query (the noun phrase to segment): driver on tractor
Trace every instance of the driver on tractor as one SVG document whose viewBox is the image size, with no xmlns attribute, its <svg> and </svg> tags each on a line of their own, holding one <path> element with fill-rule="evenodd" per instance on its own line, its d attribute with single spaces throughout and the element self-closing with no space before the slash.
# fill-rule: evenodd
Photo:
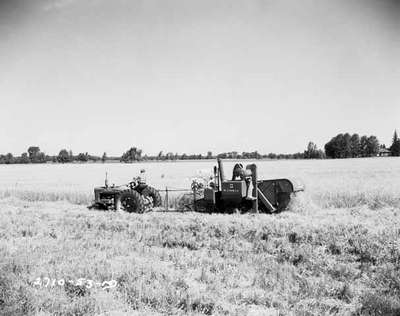
<svg viewBox="0 0 400 316">
<path fill-rule="evenodd" d="M 146 180 L 145 169 L 141 169 L 140 171 L 140 175 L 136 177 L 134 177 L 130 183 L 131 190 L 132 189 L 136 188 L 143 189 L 147 186 L 146 184 Z"/>
<path fill-rule="evenodd" d="M 145 169 L 141 169 L 140 171 L 140 175 L 137 178 L 137 179 L 140 185 L 141 184 L 146 184 L 146 178 Z"/>
</svg>

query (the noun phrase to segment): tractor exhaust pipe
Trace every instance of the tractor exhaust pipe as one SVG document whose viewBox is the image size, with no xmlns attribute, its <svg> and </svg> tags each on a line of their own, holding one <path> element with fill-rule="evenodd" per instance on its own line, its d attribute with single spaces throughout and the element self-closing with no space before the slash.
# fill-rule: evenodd
<svg viewBox="0 0 400 316">
<path fill-rule="evenodd" d="M 258 179 L 257 165 L 255 164 L 249 164 L 251 165 L 247 165 L 246 168 L 247 169 L 251 171 L 251 177 L 253 189 L 252 193 L 251 193 L 253 198 L 252 211 L 254 213 L 258 213 L 258 200 L 259 196 Z"/>
<path fill-rule="evenodd" d="M 218 173 L 218 167 L 216 166 L 214 166 L 214 174 L 213 174 L 216 187 L 216 188 L 219 192 L 220 188 L 220 181 Z"/>
<path fill-rule="evenodd" d="M 219 173 L 221 181 L 220 180 L 221 185 L 225 180 L 223 165 L 222 160 L 223 159 L 219 158 L 217 159 L 218 165 Z"/>
<path fill-rule="evenodd" d="M 254 213 L 258 213 L 258 182 L 257 165 L 255 164 L 254 163 L 253 172 L 254 173 L 252 177 L 254 192 L 253 190 L 253 195 L 255 199 L 253 202 L 253 211 Z"/>
</svg>

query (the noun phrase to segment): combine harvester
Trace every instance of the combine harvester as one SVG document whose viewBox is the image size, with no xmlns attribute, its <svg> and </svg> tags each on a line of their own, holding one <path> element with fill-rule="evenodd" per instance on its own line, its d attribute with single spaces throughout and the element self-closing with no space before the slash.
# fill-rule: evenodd
<svg viewBox="0 0 400 316">
<path fill-rule="evenodd" d="M 195 182 L 192 185 L 193 194 L 190 209 L 197 211 L 204 211 L 210 213 L 230 213 L 239 211 L 241 212 L 270 213 L 279 212 L 285 209 L 288 205 L 292 195 L 300 191 L 304 191 L 304 186 L 297 181 L 286 179 L 258 180 L 257 175 L 257 167 L 255 164 L 247 165 L 245 170 L 241 164 L 236 164 L 233 171 L 232 180 L 226 180 L 225 178 L 222 159 L 218 159 L 218 166 L 214 166 L 214 174 L 212 179 L 204 189 Z M 117 210 L 122 209 L 128 212 L 141 213 L 148 211 L 161 206 L 161 197 L 159 191 L 146 184 L 143 175 L 136 178 L 127 185 L 117 186 L 113 185 L 109 187 L 107 178 L 106 176 L 105 186 L 94 188 L 95 202 L 88 208 L 94 208 L 106 210 Z M 204 197 L 197 199 L 196 197 L 202 190 Z"/>
<path fill-rule="evenodd" d="M 257 166 L 254 164 L 247 165 L 245 170 L 241 164 L 236 164 L 233 171 L 232 180 L 225 180 L 223 164 L 222 160 L 218 158 L 218 166 L 214 166 L 214 180 L 210 182 L 204 190 L 204 198 L 195 202 L 209 212 L 229 213 L 238 210 L 242 212 L 246 212 L 251 211 L 256 213 L 260 212 L 267 213 L 279 212 L 287 208 L 293 194 L 304 190 L 304 186 L 299 182 L 292 179 L 286 179 L 258 180 L 257 173 Z"/>
</svg>

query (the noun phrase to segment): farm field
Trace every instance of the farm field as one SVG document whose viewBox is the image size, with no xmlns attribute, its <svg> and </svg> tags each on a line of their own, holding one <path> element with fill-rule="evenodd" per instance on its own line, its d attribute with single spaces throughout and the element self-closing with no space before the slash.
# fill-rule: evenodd
<svg viewBox="0 0 400 316">
<path fill-rule="evenodd" d="M 288 211 L 275 215 L 212 215 L 172 212 L 152 212 L 145 215 L 87 210 L 86 205 L 91 202 L 93 185 L 102 185 L 106 170 L 112 183 L 126 183 L 144 167 L 147 174 L 147 181 L 157 188 L 188 188 L 192 178 L 199 174 L 197 170 L 211 170 L 214 161 L 162 163 L 75 165 L 40 165 L 0 166 L 0 315 L 301 315 L 400 315 L 400 160 L 396 158 L 307 161 L 257 161 L 260 178 L 294 177 L 303 180 L 307 190 L 292 201 Z M 82 278 L 99 282 L 115 279 L 116 287 L 109 289 L 83 284 L 34 284 L 36 278 L 75 280 Z M 225 169 L 229 175 L 234 162 L 226 162 Z"/>
<path fill-rule="evenodd" d="M 206 161 L 157 162 L 130 164 L 94 164 L 4 165 L 0 165 L 0 197 L 18 196 L 22 199 L 52 201 L 67 200 L 77 204 L 87 205 L 93 200 L 93 187 L 103 185 L 107 171 L 110 184 L 126 184 L 143 169 L 146 169 L 147 182 L 158 189 L 189 189 L 192 178 L 211 174 L 212 167 L 217 163 L 213 160 Z M 328 160 L 315 160 L 245 161 L 246 164 L 257 162 L 259 178 L 263 179 L 288 177 L 300 179 L 305 185 L 307 190 L 307 195 L 314 202 L 323 207 L 350 207 L 362 204 L 387 203 L 391 205 L 400 205 L 400 164 L 398 158 L 387 158 Z M 227 160 L 224 164 L 227 176 L 231 177 L 231 171 L 235 162 Z"/>
</svg>

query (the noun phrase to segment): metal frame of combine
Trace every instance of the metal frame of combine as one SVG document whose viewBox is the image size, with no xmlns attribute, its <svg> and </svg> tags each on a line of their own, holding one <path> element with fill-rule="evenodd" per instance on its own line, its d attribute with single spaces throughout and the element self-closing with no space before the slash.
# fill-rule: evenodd
<svg viewBox="0 0 400 316">
<path fill-rule="evenodd" d="M 226 180 L 222 160 L 218 158 L 218 167 L 214 166 L 214 182 L 204 189 L 204 198 L 199 201 L 206 210 L 210 212 L 230 212 L 234 210 L 260 212 L 270 213 L 282 211 L 287 208 L 292 195 L 297 192 L 304 191 L 304 187 L 299 181 L 284 178 L 282 179 L 258 180 L 257 170 L 257 166 L 254 164 L 247 165 L 245 171 L 242 175 L 247 174 L 247 176 L 243 176 L 238 180 Z M 251 189 L 251 194 L 248 190 Z"/>
</svg>

